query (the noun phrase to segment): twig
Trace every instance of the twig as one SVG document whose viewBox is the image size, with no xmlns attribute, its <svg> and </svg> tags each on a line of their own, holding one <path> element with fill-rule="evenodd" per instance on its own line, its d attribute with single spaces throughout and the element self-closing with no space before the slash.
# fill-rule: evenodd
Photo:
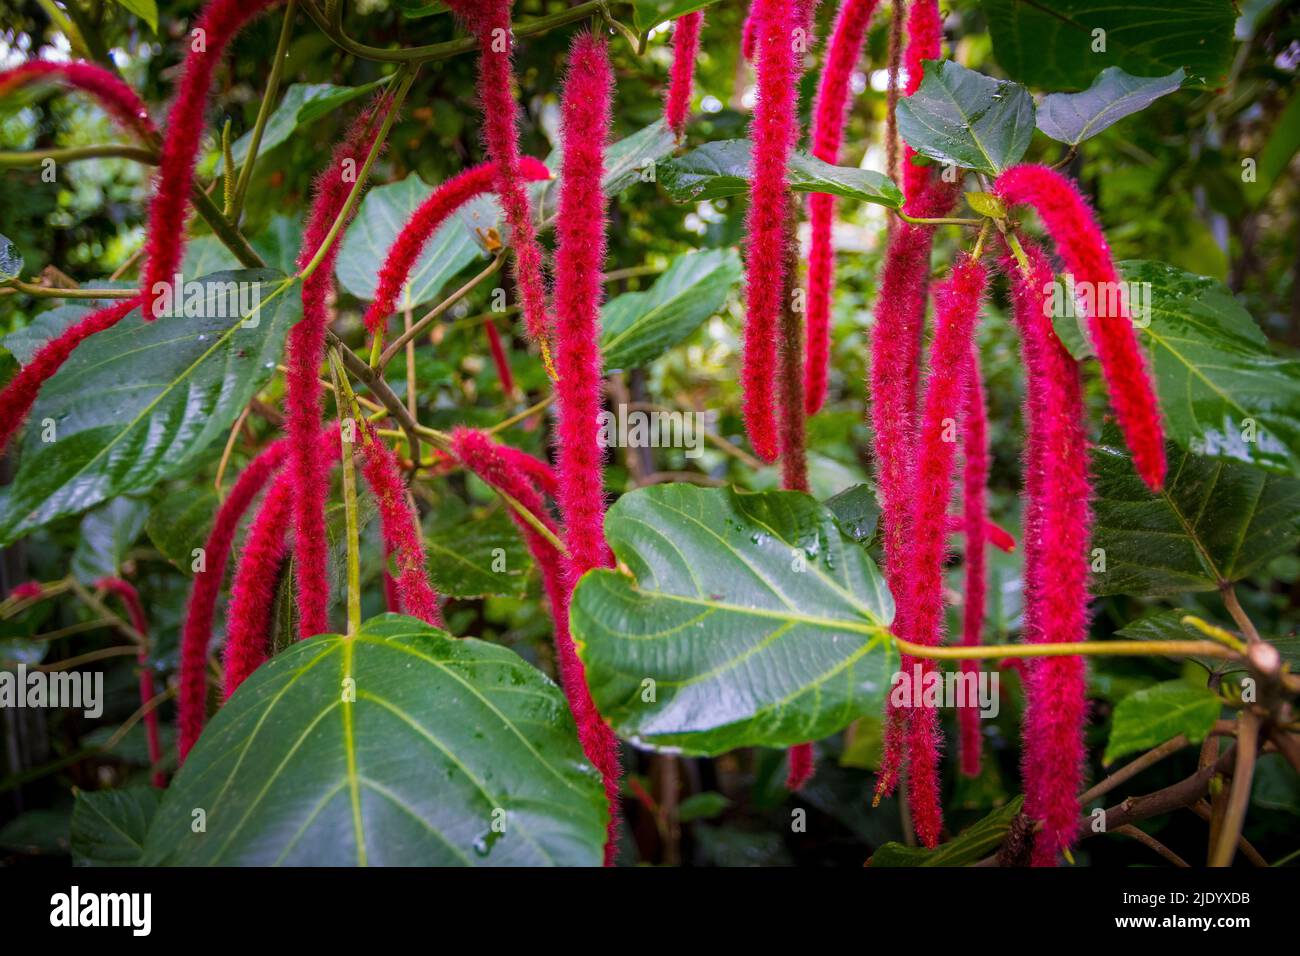
<svg viewBox="0 0 1300 956">
<path fill-rule="evenodd" d="M 1241 835 L 1249 800 L 1255 767 L 1260 725 L 1260 718 L 1249 708 L 1240 713 L 1233 778 L 1223 823 L 1210 857 L 1210 867 L 1226 867 L 1231 865 Z"/>
<path fill-rule="evenodd" d="M 457 302 L 501 268 L 505 260 L 504 252 L 498 254 L 488 266 L 442 301 L 419 320 L 405 329 L 402 335 L 398 337 L 383 350 L 378 361 L 378 368 L 384 369 L 407 343 L 419 335 Z"/>
<path fill-rule="evenodd" d="M 1124 825 L 1117 828 L 1114 832 L 1124 835 L 1136 840 L 1156 852 L 1176 866 L 1182 868 L 1190 868 L 1189 864 L 1174 852 L 1154 838 L 1137 827 L 1132 825 Z"/>
</svg>

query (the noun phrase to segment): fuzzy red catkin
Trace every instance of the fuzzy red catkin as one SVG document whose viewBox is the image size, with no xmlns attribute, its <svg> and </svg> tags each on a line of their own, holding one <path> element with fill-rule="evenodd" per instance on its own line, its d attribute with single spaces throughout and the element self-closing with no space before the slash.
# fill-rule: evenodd
<svg viewBox="0 0 1300 956">
<path fill-rule="evenodd" d="M 238 526 L 254 500 L 281 466 L 288 452 L 288 439 L 281 439 L 268 446 L 250 461 L 219 508 L 204 547 L 204 565 L 196 572 L 188 604 L 181 643 L 178 712 L 178 756 L 182 763 L 200 735 L 206 721 L 207 697 L 207 662 L 216 602 L 223 582 L 231 548 Z"/>
<path fill-rule="evenodd" d="M 811 134 L 813 155 L 827 162 L 837 165 L 847 116 L 850 79 L 861 53 L 863 42 L 878 0 L 843 0 L 836 17 L 815 102 Z M 834 254 L 832 240 L 835 200 L 830 194 L 814 193 L 809 198 L 810 239 L 807 285 L 807 317 L 804 397 L 806 414 L 815 414 L 823 405 L 826 393 L 830 338 L 830 303 L 834 272 Z"/>
<path fill-rule="evenodd" d="M 949 424 L 960 420 L 973 336 L 987 281 L 986 271 L 978 261 L 963 253 L 955 263 L 950 277 L 934 290 L 936 326 L 930 353 L 929 372 L 917 442 L 913 480 L 909 547 L 907 562 L 908 611 L 902 636 L 915 643 L 932 646 L 941 642 L 943 619 L 943 567 L 946 550 L 946 514 L 952 488 L 955 442 L 946 440 Z M 908 709 L 909 796 L 914 825 L 921 842 L 930 847 L 937 845 L 942 825 L 938 770 L 940 738 L 937 709 L 930 706 Z M 922 679 L 936 668 L 932 661 L 921 660 Z M 914 673 L 908 661 L 904 663 L 904 673 Z"/>
<path fill-rule="evenodd" d="M 418 516 L 409 498 L 396 457 L 390 448 L 382 442 L 369 424 L 365 422 L 366 438 L 361 453 L 361 471 L 371 490 L 377 503 L 385 552 L 395 558 L 398 570 L 396 588 L 402 611 L 440 629 L 444 625 L 436 596 L 429 582 Z"/>
<path fill-rule="evenodd" d="M 155 316 L 161 293 L 153 291 L 159 283 L 171 283 L 180 266 L 186 239 L 186 218 L 207 99 L 215 70 L 228 43 L 245 25 L 280 0 L 210 0 L 187 37 L 190 45 L 172 107 L 167 117 L 154 194 L 149 207 L 145 267 L 142 271 L 141 291 L 146 303 L 145 318 L 151 321 Z"/>
<path fill-rule="evenodd" d="M 603 267 L 606 256 L 605 198 L 600 188 L 611 113 L 612 78 L 605 41 L 589 34 L 580 34 L 571 48 L 562 101 L 563 168 L 557 214 L 555 305 L 558 372 L 564 387 L 557 392 L 558 431 L 556 441 L 560 485 L 558 499 L 565 526 L 565 542 L 571 556 L 572 584 L 589 569 L 608 566 L 612 560 L 603 535 L 604 500 L 603 451 L 599 442 L 599 418 L 602 400 L 602 365 L 598 340 Z"/>
<path fill-rule="evenodd" d="M 757 15 L 758 4 L 751 2 L 742 29 L 741 52 L 744 59 L 748 62 L 753 62 L 757 50 L 759 27 L 760 20 Z"/>
<path fill-rule="evenodd" d="M 139 297 L 117 301 L 88 315 L 39 348 L 28 363 L 13 377 L 0 393 L 0 454 L 4 451 L 12 437 L 26 419 L 37 399 L 41 386 L 58 371 L 80 344 L 93 335 L 111 328 L 142 303 Z"/>
<path fill-rule="evenodd" d="M 1153 491 L 1162 487 L 1166 471 L 1162 422 L 1147 363 L 1141 351 L 1125 302 L 1118 316 L 1097 315 L 1094 309 L 1087 315 L 1089 329 L 1116 416 L 1140 476 Z M 1098 291 L 1114 288 L 1119 279 L 1108 245 L 1088 202 L 1069 179 L 1046 166 L 1022 165 L 1004 171 L 995 182 L 994 191 L 1007 205 L 1033 205 L 1077 285 L 1088 284 Z"/>
<path fill-rule="evenodd" d="M 910 96 L 920 87 L 924 73 L 923 61 L 940 59 L 942 55 L 942 18 L 937 0 L 912 0 L 907 17 L 907 42 L 904 52 L 903 68 L 906 74 L 903 95 Z M 902 165 L 904 195 L 910 199 L 921 196 L 930 183 L 936 167 L 916 165 L 911 161 L 916 152 L 904 144 Z"/>
<path fill-rule="evenodd" d="M 294 546 L 300 634 L 304 638 L 328 631 L 329 584 L 325 513 L 328 479 L 318 438 L 324 404 L 319 376 L 329 319 L 327 301 L 340 244 L 337 236 L 315 271 L 301 283 L 302 317 L 288 333 L 286 387 L 286 428 L 290 442 L 288 468 L 297 488 L 293 501 L 295 528 Z M 329 166 L 316 178 L 315 193 L 298 260 L 299 270 L 307 266 L 321 247 L 354 186 L 375 135 L 374 125 L 389 104 L 382 98 L 361 113 L 333 153 Z"/>
<path fill-rule="evenodd" d="M 157 129 L 144 104 L 133 89 L 112 72 L 93 63 L 81 61 L 62 63 L 34 60 L 0 73 L 0 97 L 23 86 L 43 80 L 52 80 L 89 94 L 106 110 L 123 130 L 147 141 L 157 135 Z"/>
<path fill-rule="evenodd" d="M 449 0 L 448 5 L 465 23 L 480 45 L 477 89 L 484 120 L 484 137 L 487 153 L 496 168 L 496 191 L 510 230 L 510 244 L 514 253 L 514 275 L 521 297 L 526 329 L 533 341 L 545 346 L 549 326 L 541 250 L 537 240 L 529 197 L 522 185 L 518 140 L 519 110 L 513 95 L 513 73 L 511 60 L 514 40 L 510 20 L 512 0 Z"/>
<path fill-rule="evenodd" d="M 1003 259 L 1003 268 L 1011 280 L 1013 315 L 1021 336 L 1026 376 L 1026 413 L 1027 424 L 1025 535 L 1025 642 L 1082 642 L 1088 631 L 1088 550 L 1092 520 L 1087 437 L 1080 370 L 1054 333 L 1045 311 L 1051 299 L 1052 268 L 1038 246 L 1025 244 L 1030 270 L 1025 276 L 1010 255 Z M 1081 810 L 1077 798 L 1082 783 L 1085 751 L 1084 732 L 1087 715 L 1085 666 L 1082 657 L 1051 657 L 1025 661 L 1026 708 L 1023 717 L 1024 744 L 1022 766 L 1028 816 L 1043 820 L 1043 829 L 1036 837 L 1032 857 L 1034 865 L 1054 865 L 1061 849 L 1074 845 Z"/>
<path fill-rule="evenodd" d="M 507 354 L 499 332 L 494 321 L 489 317 L 484 326 L 492 359 L 497 372 L 502 391 L 508 400 L 514 398 L 515 388 L 513 375 Z"/>
<path fill-rule="evenodd" d="M 138 688 L 142 708 L 155 698 L 155 688 L 152 671 L 149 664 L 149 625 L 137 592 L 131 584 L 117 577 L 105 577 L 96 582 L 96 586 L 118 597 L 126 608 L 132 626 L 146 642 L 140 647 L 137 659 L 139 670 Z M 156 707 L 145 713 L 142 719 L 145 725 L 148 754 L 151 767 L 158 768 L 162 758 L 162 750 L 157 709 Z M 150 781 L 155 788 L 165 787 L 165 776 L 161 769 L 153 769 Z"/>
<path fill-rule="evenodd" d="M 966 376 L 963 428 L 963 505 L 965 548 L 964 566 L 965 580 L 962 645 L 976 645 L 981 643 L 987 589 L 986 548 L 988 541 L 987 487 L 989 468 L 986 401 L 977 344 L 972 340 Z M 980 712 L 974 702 L 958 708 L 960 771 L 969 778 L 980 774 L 981 754 Z M 981 668 L 978 660 L 962 660 L 961 672 L 977 681 Z"/>
<path fill-rule="evenodd" d="M 792 35 L 798 16 L 794 0 L 753 0 L 751 15 L 757 18 L 758 50 L 757 71 L 757 96 L 750 131 L 753 148 L 753 176 L 746 226 L 746 312 L 742 366 L 745 424 L 756 455 L 768 462 L 776 460 L 779 444 L 771 383 L 776 379 L 778 329 L 786 286 L 786 214 L 788 198 L 788 162 L 796 131 L 795 113 L 797 90 Z"/>
<path fill-rule="evenodd" d="M 689 113 L 696 59 L 698 55 L 700 35 L 703 21 L 703 11 L 697 11 L 682 16 L 674 21 L 673 34 L 673 59 L 668 90 L 665 103 L 665 119 L 669 128 L 680 139 L 684 133 L 686 121 Z"/>
<path fill-rule="evenodd" d="M 375 296 L 364 317 L 365 326 L 372 335 L 382 327 L 387 316 L 395 311 L 411 272 L 431 237 L 455 210 L 477 196 L 494 189 L 498 180 L 498 171 L 495 163 L 484 163 L 466 170 L 446 180 L 427 197 L 410 217 L 389 248 L 379 273 Z M 542 162 L 530 156 L 519 158 L 519 174 L 525 181 L 540 181 L 550 179 L 552 174 Z"/>
<path fill-rule="evenodd" d="M 617 850 L 620 765 L 617 739 L 597 711 L 586 683 L 583 665 L 576 652 L 568 626 L 569 585 L 562 558 L 551 543 L 511 508 L 511 516 L 524 537 L 540 571 L 552 612 L 557 659 L 562 687 L 574 718 L 583 752 L 602 775 L 610 813 L 605 854 L 606 865 L 613 864 Z M 534 483 L 533 475 L 550 469 L 530 455 L 506 445 L 497 445 L 482 432 L 458 427 L 452 434 L 453 453 L 463 465 L 491 487 L 512 497 L 539 519 L 553 535 L 557 530 Z"/>
</svg>

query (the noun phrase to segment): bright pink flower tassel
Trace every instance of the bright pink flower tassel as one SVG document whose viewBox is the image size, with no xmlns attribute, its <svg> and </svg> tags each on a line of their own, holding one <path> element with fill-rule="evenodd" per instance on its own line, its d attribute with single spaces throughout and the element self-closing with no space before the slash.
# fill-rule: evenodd
<svg viewBox="0 0 1300 956">
<path fill-rule="evenodd" d="M 1092 519 L 1087 437 L 1079 367 L 1057 338 L 1045 310 L 1051 299 L 1052 268 L 1038 246 L 1025 244 L 1030 272 L 1024 274 L 1009 255 L 1002 264 L 1011 281 L 1014 318 L 1021 335 L 1026 376 L 1027 422 L 1025 537 L 1025 642 L 1082 642 L 1088 631 L 1088 551 Z M 1080 813 L 1078 795 L 1082 782 L 1085 751 L 1084 732 L 1087 714 L 1085 665 L 1081 657 L 1048 657 L 1024 662 L 1026 700 L 1022 770 L 1026 795 L 1025 813 L 1044 822 L 1035 840 L 1032 858 L 1034 865 L 1054 865 L 1060 851 L 1075 844 Z"/>
<path fill-rule="evenodd" d="M 141 304 L 140 299 L 136 297 L 117 302 L 91 313 L 39 348 L 30 362 L 15 375 L 0 393 L 0 454 L 7 446 L 9 441 L 27 417 L 39 394 L 41 386 L 58 371 L 80 344 L 93 335 L 111 328 Z"/>
<path fill-rule="evenodd" d="M 986 401 L 977 345 L 972 341 L 966 380 L 963 429 L 963 504 L 965 548 L 965 596 L 963 610 L 962 645 L 978 645 L 982 640 L 987 586 L 986 549 L 988 541 L 987 487 L 989 468 Z M 974 704 L 958 708 L 961 773 L 969 777 L 976 777 L 980 774 L 981 754 L 980 711 Z M 978 680 L 980 665 L 978 660 L 963 660 L 960 670 L 973 681 Z"/>
<path fill-rule="evenodd" d="M 280 439 L 259 453 L 246 467 L 219 508 L 204 547 L 204 564 L 195 574 L 184 624 L 180 655 L 180 682 L 178 712 L 178 751 L 182 763 L 201 734 L 207 715 L 207 661 L 216 601 L 223 582 L 231 548 L 238 526 L 254 500 L 281 466 L 288 452 L 288 439 Z"/>
<path fill-rule="evenodd" d="M 0 97 L 23 86 L 48 79 L 89 94 L 106 110 L 123 130 L 149 142 L 158 132 L 145 106 L 135 91 L 112 72 L 93 63 L 81 61 L 65 63 L 34 60 L 0 73 Z"/>
<path fill-rule="evenodd" d="M 703 12 L 697 11 L 680 17 L 674 22 L 673 35 L 673 59 L 665 108 L 665 119 L 669 127 L 679 139 L 683 135 L 690 107 L 695 65 L 698 54 L 700 36 L 703 20 Z"/>
<path fill-rule="evenodd" d="M 207 99 L 215 71 L 229 42 L 250 21 L 279 0 L 211 0 L 186 36 L 190 47 L 172 106 L 167 118 L 154 194 L 150 204 L 146 246 L 146 263 L 142 275 L 141 291 L 146 303 L 145 318 L 150 321 L 156 316 L 162 290 L 155 292 L 155 286 L 161 283 L 171 284 L 180 267 L 186 238 L 186 220 Z"/>
<path fill-rule="evenodd" d="M 1070 180 L 1045 166 L 1021 164 L 999 175 L 993 191 L 1009 205 L 1033 205 L 1077 286 L 1091 285 L 1096 303 L 1108 301 L 1119 280 L 1108 245 L 1089 204 Z M 1133 455 L 1136 470 L 1152 491 L 1162 487 L 1166 471 L 1163 429 L 1150 375 L 1125 301 L 1116 315 L 1098 315 L 1095 308 L 1086 318 L 1120 428 Z"/>
<path fill-rule="evenodd" d="M 147 642 L 141 646 L 137 659 L 139 669 L 138 688 L 142 708 L 156 697 L 153 673 L 149 664 L 149 625 L 136 589 L 130 583 L 115 577 L 105 577 L 96 582 L 96 586 L 117 596 L 126 608 L 132 626 Z M 143 720 L 145 726 L 148 752 L 151 767 L 157 768 L 162 759 L 162 752 L 157 707 L 145 713 Z M 153 769 L 150 781 L 155 788 L 163 788 L 166 782 L 162 769 Z"/>
<path fill-rule="evenodd" d="M 847 116 L 849 84 L 878 0 L 843 0 L 833 28 L 815 104 L 811 136 L 813 155 L 827 162 L 837 165 Z M 807 288 L 807 316 L 804 400 L 807 414 L 815 414 L 823 405 L 826 393 L 830 338 L 830 304 L 834 275 L 834 254 L 832 240 L 835 200 L 830 194 L 815 193 L 809 198 L 810 242 Z"/>
<path fill-rule="evenodd" d="M 753 0 L 750 17 L 757 19 L 757 95 L 750 132 L 753 145 L 753 176 L 747 220 L 746 310 L 742 372 L 745 423 L 754 450 L 764 461 L 774 461 L 780 451 L 772 387 L 777 375 L 778 327 L 786 288 L 786 221 L 788 197 L 788 163 L 796 132 L 797 76 L 791 36 L 799 21 L 795 0 Z"/>
<path fill-rule="evenodd" d="M 612 560 L 603 535 L 604 501 L 603 450 L 599 442 L 599 417 L 602 401 L 602 366 L 598 338 L 606 243 L 605 197 L 600 189 L 609 125 L 613 81 L 604 40 L 582 33 L 572 45 L 562 102 L 563 165 L 557 220 L 555 304 L 558 371 L 564 386 L 557 391 L 558 432 L 556 440 L 560 486 L 558 500 L 565 525 L 565 540 L 571 556 L 572 583 L 591 568 L 609 566 Z"/>
</svg>

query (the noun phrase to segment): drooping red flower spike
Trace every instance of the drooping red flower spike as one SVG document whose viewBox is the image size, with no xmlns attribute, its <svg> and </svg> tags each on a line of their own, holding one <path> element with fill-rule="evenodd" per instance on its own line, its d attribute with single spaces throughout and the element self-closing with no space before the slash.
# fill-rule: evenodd
<svg viewBox="0 0 1300 956">
<path fill-rule="evenodd" d="M 515 386 L 513 374 L 501 336 L 494 321 L 489 317 L 484 326 L 492 359 L 497 372 L 502 391 L 508 400 L 515 396 Z"/>
<path fill-rule="evenodd" d="M 753 62 L 757 51 L 759 25 L 760 21 L 757 15 L 758 5 L 751 2 L 742 30 L 741 52 L 744 59 L 748 62 Z"/>
<path fill-rule="evenodd" d="M 466 170 L 445 181 L 427 197 L 410 217 L 389 248 L 384 262 L 379 272 L 375 296 L 365 315 L 365 325 L 372 334 L 381 328 L 387 316 L 395 311 L 411 272 L 431 237 L 456 210 L 475 197 L 494 189 L 499 177 L 496 163 L 484 163 Z M 550 170 L 540 161 L 530 156 L 519 157 L 519 174 L 525 181 L 543 181 L 552 178 Z"/>
<path fill-rule="evenodd" d="M 565 527 L 565 541 L 571 557 L 572 583 L 591 568 L 609 566 L 612 560 L 602 532 L 605 503 L 602 448 L 599 439 L 599 417 L 602 400 L 602 364 L 598 339 L 606 243 L 605 197 L 600 187 L 609 128 L 613 81 L 605 41 L 585 32 L 577 37 L 570 51 L 561 107 L 563 162 L 557 220 L 555 305 L 558 372 L 563 385 L 557 392 L 558 429 L 556 443 L 560 484 L 558 500 Z"/>
<path fill-rule="evenodd" d="M 402 611 L 436 627 L 444 626 L 436 595 L 429 582 L 418 516 L 409 499 L 397 460 L 391 449 L 381 441 L 367 422 L 361 452 L 361 471 L 376 500 L 385 552 L 392 555 L 397 565 L 396 589 Z"/>
<path fill-rule="evenodd" d="M 827 162 L 837 165 L 848 111 L 849 83 L 878 0 L 843 0 L 835 19 L 814 107 L 811 135 L 813 155 Z M 815 414 L 823 405 L 826 392 L 830 337 L 830 303 L 834 272 L 834 255 L 832 240 L 835 200 L 830 194 L 815 193 L 809 199 L 810 237 L 807 288 L 807 317 L 804 399 L 807 415 Z"/>
<path fill-rule="evenodd" d="M 1088 551 L 1092 519 L 1085 412 L 1079 367 L 1057 338 L 1044 308 L 1051 299 L 1052 268 L 1038 246 L 1025 244 L 1029 270 L 1023 273 L 1012 256 L 1003 259 L 1003 269 L 1010 278 L 1014 319 L 1020 332 L 1026 376 L 1027 451 L 1026 462 L 1024 640 L 1029 643 L 1083 641 L 1088 631 Z M 1085 665 L 1081 657 L 1049 657 L 1023 661 L 1026 698 L 1022 768 L 1026 797 L 1025 814 L 1043 821 L 1043 829 L 1036 837 L 1031 861 L 1036 865 L 1054 865 L 1060 851 L 1075 844 L 1080 810 L 1077 796 L 1082 782 L 1085 750 L 1084 733 L 1087 714 Z"/>
<path fill-rule="evenodd" d="M 224 656 L 224 697 L 228 698 L 270 656 L 272 615 L 278 583 L 290 553 L 288 536 L 293 529 L 294 499 L 297 494 L 297 483 L 290 461 L 281 469 L 271 483 L 247 531 L 231 585 L 231 595 L 227 615 L 227 635 Z M 338 424 L 332 424 L 311 437 L 319 449 L 322 470 L 326 478 L 341 454 Z"/>
<path fill-rule="evenodd" d="M 0 393 L 0 454 L 4 451 L 12 437 L 26 419 L 39 394 L 41 386 L 58 371 L 80 344 L 93 335 L 113 327 L 142 303 L 138 296 L 130 299 L 120 300 L 89 314 L 57 336 L 40 347 L 29 362 L 13 377 Z"/>
<path fill-rule="evenodd" d="M 541 573 L 553 618 L 556 651 L 561 683 L 576 724 L 584 753 L 602 775 L 609 807 L 610 820 L 605 849 L 605 865 L 613 864 L 617 851 L 618 814 L 621 771 L 617 739 L 597 711 L 585 679 L 584 667 L 576 652 L 568 626 L 570 587 L 562 557 L 548 539 L 511 509 L 511 516 L 520 530 Z M 556 525 L 548 515 L 534 475 L 550 469 L 533 457 L 509 446 L 497 445 L 482 432 L 461 428 L 452 433 L 453 452 L 462 465 L 491 487 L 510 496 L 539 519 L 552 534 L 557 534 Z"/>
<path fill-rule="evenodd" d="M 903 89 L 903 96 L 910 96 L 919 88 L 924 76 L 923 61 L 940 59 L 942 55 L 942 18 L 937 0 L 912 0 L 908 12 L 906 28 L 907 38 L 903 61 L 903 67 L 906 77 Z M 909 200 L 916 199 L 930 186 L 936 167 L 915 165 L 912 160 L 916 152 L 904 143 L 902 167 L 904 196 Z M 958 183 L 938 185 L 945 193 L 955 193 Z"/>
<path fill-rule="evenodd" d="M 703 11 L 698 11 L 681 16 L 673 23 L 673 60 L 665 106 L 665 119 L 669 128 L 680 139 L 684 132 L 692 94 L 695 63 L 698 56 L 700 35 L 703 21 Z"/>
<path fill-rule="evenodd" d="M 511 9 L 513 0 L 449 0 L 448 5 L 478 40 L 480 48 L 477 89 L 484 120 L 484 137 L 487 153 L 496 170 L 496 189 L 510 232 L 510 244 L 514 253 L 514 276 L 521 296 L 526 328 L 531 339 L 547 351 L 549 327 L 541 250 L 537 240 L 529 197 L 522 185 L 518 140 L 519 111 L 513 93 Z"/>
<path fill-rule="evenodd" d="M 34 60 L 5 71 L 0 71 L 0 97 L 26 85 L 50 80 L 84 92 L 91 96 L 109 113 L 120 128 L 146 141 L 152 140 L 158 131 L 144 104 L 133 89 L 112 72 L 93 63 L 81 61 L 62 63 Z"/>
<path fill-rule="evenodd" d="M 140 701 L 142 707 L 154 699 L 156 693 L 152 671 L 149 664 L 149 625 L 137 592 L 130 583 L 115 577 L 105 577 L 96 582 L 96 586 L 118 597 L 127 610 L 131 625 L 145 640 L 139 651 L 137 662 L 139 673 L 138 684 Z M 142 719 L 146 730 L 147 748 L 151 767 L 158 768 L 162 758 L 162 751 L 157 708 L 146 711 Z M 165 787 L 165 776 L 161 769 L 154 769 L 151 775 L 151 783 L 155 788 Z"/>
<path fill-rule="evenodd" d="M 289 332 L 287 347 L 286 400 L 286 428 L 290 444 L 288 467 L 296 486 L 293 501 L 295 524 L 294 548 L 300 632 L 303 638 L 328 631 L 329 589 L 325 516 L 328 479 L 319 442 L 323 404 L 319 372 L 323 359 L 329 318 L 327 301 L 340 244 L 337 235 L 315 271 L 301 283 L 302 317 Z M 373 142 L 376 122 L 389 103 L 382 99 L 359 115 L 334 151 L 329 165 L 316 179 L 314 197 L 298 261 L 299 270 L 307 266 L 317 254 L 356 183 L 356 177 Z"/>
<path fill-rule="evenodd" d="M 1046 166 L 1020 165 L 1004 171 L 995 182 L 994 191 L 1007 205 L 1032 205 L 1073 277 L 1078 288 L 1089 284 L 1096 292 L 1093 302 L 1114 301 L 1108 291 L 1121 288 L 1110 250 L 1090 205 L 1070 180 Z M 1126 301 L 1121 302 L 1118 315 L 1100 315 L 1095 307 L 1087 315 L 1089 329 L 1118 423 L 1134 459 L 1135 469 L 1153 491 L 1162 487 L 1166 471 L 1163 426 L 1147 363 L 1141 351 Z"/>
<path fill-rule="evenodd" d="M 776 460 L 779 444 L 772 386 L 777 374 L 778 328 L 786 291 L 788 174 L 788 162 L 796 132 L 797 80 L 791 34 L 800 23 L 795 0 L 753 0 L 751 16 L 757 19 L 757 96 L 751 126 L 753 176 L 746 226 L 746 309 L 742 370 L 745 424 L 754 450 L 765 462 Z"/>
<path fill-rule="evenodd" d="M 914 643 L 932 646 L 941 642 L 943 623 L 943 567 L 946 550 L 946 518 L 952 487 L 956 443 L 952 425 L 961 420 L 974 331 L 987 283 L 987 273 L 979 261 L 963 253 L 954 264 L 951 276 L 934 290 L 936 325 L 930 353 L 929 372 L 919 427 L 912 489 L 906 579 L 908 612 L 904 621 L 903 636 Z M 937 845 L 942 826 L 939 780 L 940 727 L 935 706 L 908 707 L 909 796 L 914 826 L 922 843 L 929 847 Z M 911 675 L 919 663 L 922 680 L 936 668 L 931 660 L 902 661 L 902 672 Z"/>
<path fill-rule="evenodd" d="M 229 42 L 246 24 L 280 0 L 212 0 L 203 10 L 189 35 L 190 50 L 186 57 L 172 106 L 167 118 L 154 194 L 149 207 L 145 266 L 142 272 L 141 292 L 144 297 L 146 320 L 153 320 L 163 292 L 154 288 L 161 283 L 171 284 L 181 264 L 186 237 L 185 225 L 206 104 L 215 71 Z"/>
<path fill-rule="evenodd" d="M 965 585 L 962 644 L 977 645 L 981 642 L 984 621 L 987 584 L 986 553 L 989 526 L 987 500 L 989 465 L 986 401 L 976 342 L 972 341 L 966 380 L 963 427 L 963 526 L 965 541 L 964 563 Z M 960 771 L 969 778 L 980 774 L 981 752 L 980 713 L 972 700 L 957 710 L 959 730 Z M 962 660 L 961 671 L 977 681 L 981 666 L 978 660 Z"/>
<path fill-rule="evenodd" d="M 288 439 L 281 439 L 268 446 L 248 463 L 218 510 L 203 549 L 202 563 L 196 568 L 182 634 L 178 707 L 178 756 L 182 763 L 202 732 L 207 716 L 207 662 L 216 602 L 222 586 L 231 549 L 237 529 L 252 503 L 283 464 L 288 450 Z"/>
</svg>

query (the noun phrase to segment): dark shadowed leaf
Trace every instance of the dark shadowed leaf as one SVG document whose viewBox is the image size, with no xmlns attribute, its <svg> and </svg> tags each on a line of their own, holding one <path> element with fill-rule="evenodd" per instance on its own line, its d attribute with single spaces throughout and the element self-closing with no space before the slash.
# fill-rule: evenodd
<svg viewBox="0 0 1300 956">
<path fill-rule="evenodd" d="M 466 515 L 462 520 L 430 527 L 423 535 L 430 579 L 439 594 L 461 598 L 473 598 L 497 595 L 521 598 L 527 594 L 532 561 L 519 533 L 504 509 L 498 508 L 485 515 Z"/>
<path fill-rule="evenodd" d="M 966 829 L 955 838 L 931 850 L 921 847 L 909 847 L 896 842 L 887 843 L 873 853 L 869 861 L 870 867 L 913 867 L 966 866 L 977 862 L 995 853 L 1008 835 L 1013 820 L 1020 810 L 1024 798 L 1016 797 Z"/>
<path fill-rule="evenodd" d="M 133 787 L 124 789 L 78 792 L 71 819 L 71 849 L 74 866 L 139 866 L 148 828 L 161 802 L 163 791 L 152 787 Z"/>
<path fill-rule="evenodd" d="M 92 584 L 101 577 L 120 576 L 121 561 L 143 530 L 149 508 L 146 502 L 136 498 L 118 497 L 107 502 L 87 514 L 82 520 L 77 544 L 72 556 L 71 570 L 75 577 L 84 584 Z"/>
</svg>

